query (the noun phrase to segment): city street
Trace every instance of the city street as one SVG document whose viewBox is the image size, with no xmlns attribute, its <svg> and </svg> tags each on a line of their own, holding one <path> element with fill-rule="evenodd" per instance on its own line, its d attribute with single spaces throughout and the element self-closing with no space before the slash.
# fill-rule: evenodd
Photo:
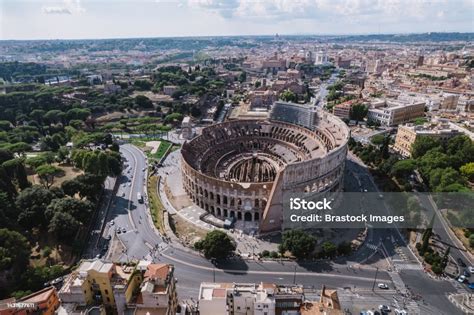
<svg viewBox="0 0 474 315">
<path fill-rule="evenodd" d="M 452 285 L 453 280 L 446 281 L 433 279 L 424 272 L 397 229 L 369 229 L 368 239 L 361 249 L 344 260 L 299 263 L 290 261 L 278 261 L 264 262 L 252 260 L 233 259 L 219 265 L 215 266 L 203 257 L 179 244 L 168 243 L 158 234 L 148 214 L 146 196 L 143 204 L 137 201 L 137 192 L 145 196 L 146 157 L 140 150 L 130 144 L 123 144 L 120 149 L 126 164 L 122 177 L 118 179 L 118 188 L 107 215 L 107 224 L 98 247 L 99 251 L 107 243 L 106 239 L 109 234 L 111 239 L 106 258 L 117 261 L 125 261 L 133 259 L 146 259 L 154 261 L 175 264 L 179 298 L 197 298 L 200 282 L 271 282 L 283 284 L 298 283 L 305 286 L 319 288 L 324 284 L 328 286 L 347 290 L 353 294 L 372 292 L 374 281 L 387 283 L 393 295 L 420 296 L 420 303 L 406 305 L 422 314 L 456 314 L 460 312 L 447 300 L 447 294 L 457 292 L 463 289 Z M 354 156 L 348 156 L 347 170 L 354 173 L 362 188 L 375 193 L 377 189 L 370 175 Z M 374 263 L 379 263 L 381 259 L 388 269 L 378 268 Z M 164 162 L 165 167 L 174 164 Z M 367 257 L 372 257 L 364 264 Z M 113 219 L 114 225 L 109 224 Z M 172 159 L 177 157 L 174 153 Z"/>
</svg>

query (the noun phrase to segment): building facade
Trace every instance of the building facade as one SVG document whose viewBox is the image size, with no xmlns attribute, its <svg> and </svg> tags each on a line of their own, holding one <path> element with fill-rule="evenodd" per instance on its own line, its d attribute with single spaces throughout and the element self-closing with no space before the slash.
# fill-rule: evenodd
<svg viewBox="0 0 474 315">
<path fill-rule="evenodd" d="M 372 104 L 368 111 L 367 117 L 369 121 L 378 123 L 382 126 L 397 126 L 397 125 L 409 122 L 413 120 L 424 116 L 425 108 L 425 102 L 406 103 L 395 101 L 384 100 L 380 102 L 376 102 Z"/>
<path fill-rule="evenodd" d="M 437 139 L 443 142 L 448 140 L 453 137 L 462 134 L 461 130 L 456 129 L 446 120 L 441 119 L 433 123 L 429 123 L 422 125 L 407 124 L 399 126 L 395 140 L 395 143 L 393 149 L 404 157 L 411 157 L 412 147 L 416 140 L 421 137 L 428 137 Z"/>
</svg>

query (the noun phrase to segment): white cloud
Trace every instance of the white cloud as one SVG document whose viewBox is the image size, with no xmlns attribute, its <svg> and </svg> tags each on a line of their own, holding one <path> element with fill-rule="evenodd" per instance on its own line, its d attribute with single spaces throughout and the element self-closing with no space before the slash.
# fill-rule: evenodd
<svg viewBox="0 0 474 315">
<path fill-rule="evenodd" d="M 376 18 L 380 22 L 390 21 L 394 22 L 407 20 L 418 21 L 446 17 L 446 12 L 452 11 L 453 6 L 472 12 L 474 1 L 470 0 L 354 0 L 188 0 L 187 4 L 192 7 L 211 11 L 219 14 L 225 18 L 255 19 L 265 21 L 275 19 L 279 21 L 301 19 L 334 21 L 336 23 L 342 19 L 348 21 L 372 21 Z M 441 16 L 439 12 L 445 12 Z"/>
<path fill-rule="evenodd" d="M 71 14 L 71 13 L 68 8 L 62 7 L 43 7 L 42 9 L 43 13 L 48 14 Z"/>
<path fill-rule="evenodd" d="M 42 12 L 46 14 L 76 14 L 85 12 L 85 10 L 81 4 L 81 0 L 63 0 L 61 4 L 56 6 L 46 6 L 42 8 Z"/>
</svg>

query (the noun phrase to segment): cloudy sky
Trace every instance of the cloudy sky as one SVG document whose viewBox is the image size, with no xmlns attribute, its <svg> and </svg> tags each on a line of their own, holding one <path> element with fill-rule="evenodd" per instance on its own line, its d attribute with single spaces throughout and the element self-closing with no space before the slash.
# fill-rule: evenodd
<svg viewBox="0 0 474 315">
<path fill-rule="evenodd" d="M 224 35 L 295 34 L 357 34 L 380 33 L 405 33 L 439 31 L 474 32 L 474 0 L 268 0 L 0 0 L 0 39 L 60 39 L 180 36 Z"/>
</svg>

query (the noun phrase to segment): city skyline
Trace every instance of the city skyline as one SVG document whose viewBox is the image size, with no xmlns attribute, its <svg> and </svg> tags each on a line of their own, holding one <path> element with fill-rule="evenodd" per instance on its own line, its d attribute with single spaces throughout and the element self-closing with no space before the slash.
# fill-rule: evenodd
<svg viewBox="0 0 474 315">
<path fill-rule="evenodd" d="M 474 22 L 472 16 L 474 1 L 379 1 L 375 0 L 363 1 L 323 1 L 300 0 L 296 1 L 276 0 L 236 0 L 228 1 L 206 0 L 155 0 L 123 1 L 107 0 L 95 1 L 73 0 L 51 1 L 19 1 L 1 0 L 0 5 L 1 16 L 0 29 L 0 40 L 53 39 L 89 39 L 151 37 L 226 36 L 251 35 L 338 35 L 373 34 L 395 34 L 437 32 L 473 32 Z"/>
</svg>

